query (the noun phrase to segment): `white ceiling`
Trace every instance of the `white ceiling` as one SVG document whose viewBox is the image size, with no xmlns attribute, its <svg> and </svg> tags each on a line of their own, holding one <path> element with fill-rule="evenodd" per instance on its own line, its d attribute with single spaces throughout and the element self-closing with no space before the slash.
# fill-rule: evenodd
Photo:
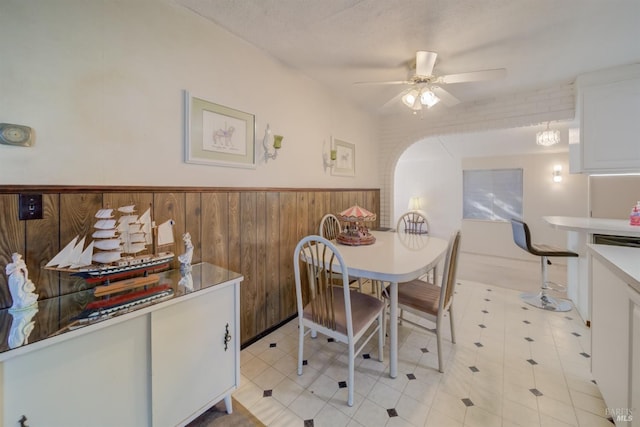
<svg viewBox="0 0 640 427">
<path fill-rule="evenodd" d="M 358 81 L 404 80 L 410 76 L 409 65 L 417 50 L 427 50 L 439 53 L 433 74 L 440 75 L 506 67 L 508 75 L 504 80 L 447 85 L 446 89 L 463 102 L 485 100 L 497 96 L 572 82 L 579 74 L 625 64 L 640 62 L 640 0 L 174 0 L 180 4 L 209 19 L 288 65 L 302 72 L 374 114 L 392 114 L 407 109 L 399 102 L 380 108 L 402 90 L 402 86 L 352 85 Z M 441 104 L 433 108 L 447 108 Z"/>
</svg>

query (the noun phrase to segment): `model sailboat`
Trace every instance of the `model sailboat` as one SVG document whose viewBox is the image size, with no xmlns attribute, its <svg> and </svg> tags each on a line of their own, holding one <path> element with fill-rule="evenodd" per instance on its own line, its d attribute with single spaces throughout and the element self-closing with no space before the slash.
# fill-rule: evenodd
<svg viewBox="0 0 640 427">
<path fill-rule="evenodd" d="M 157 248 L 173 244 L 173 220 L 168 220 L 157 227 L 156 239 L 154 242 L 154 227 L 149 208 L 139 217 L 135 212 L 135 206 L 131 205 L 117 208 L 114 216 L 114 209 L 106 208 L 100 209 L 95 215 L 96 221 L 94 225 L 95 230 L 91 236 L 93 240 L 85 247 L 85 237 L 80 239 L 78 235 L 70 242 L 50 261 L 46 264 L 45 268 L 60 271 L 68 272 L 72 275 L 83 277 L 88 283 L 92 283 L 134 276 L 139 273 L 161 271 L 167 269 L 174 257 L 174 252 L 157 252 Z"/>
</svg>

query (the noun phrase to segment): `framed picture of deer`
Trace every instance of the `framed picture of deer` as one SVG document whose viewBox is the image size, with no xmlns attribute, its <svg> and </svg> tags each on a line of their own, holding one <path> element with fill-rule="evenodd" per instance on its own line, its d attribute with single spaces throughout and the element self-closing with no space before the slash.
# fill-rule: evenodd
<svg viewBox="0 0 640 427">
<path fill-rule="evenodd" d="M 192 95 L 185 90 L 185 163 L 191 163 L 232 167 L 255 168 L 255 116 L 251 114 L 220 105 Z"/>
<path fill-rule="evenodd" d="M 346 176 L 355 176 L 355 145 L 338 139 L 333 139 L 333 148 L 336 153 L 335 163 L 331 170 L 333 175 Z"/>
</svg>

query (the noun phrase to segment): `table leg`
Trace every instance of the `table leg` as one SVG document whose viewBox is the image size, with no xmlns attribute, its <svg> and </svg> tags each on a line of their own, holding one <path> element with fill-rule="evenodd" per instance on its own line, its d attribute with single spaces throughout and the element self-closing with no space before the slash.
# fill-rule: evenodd
<svg viewBox="0 0 640 427">
<path fill-rule="evenodd" d="M 390 323 L 389 327 L 390 343 L 390 378 L 397 378 L 398 345 L 398 282 L 391 282 L 390 287 Z"/>
</svg>

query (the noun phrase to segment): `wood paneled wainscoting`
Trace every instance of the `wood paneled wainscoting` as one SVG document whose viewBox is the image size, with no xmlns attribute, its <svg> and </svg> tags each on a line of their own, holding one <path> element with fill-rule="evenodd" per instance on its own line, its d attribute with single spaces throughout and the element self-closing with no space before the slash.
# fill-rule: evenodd
<svg viewBox="0 0 640 427">
<path fill-rule="evenodd" d="M 43 268 L 48 261 L 75 236 L 91 235 L 95 212 L 100 208 L 134 204 L 140 214 L 151 205 L 153 219 L 158 224 L 169 219 L 175 220 L 174 235 L 176 243 L 173 249 L 177 256 L 185 251 L 181 237 L 186 231 L 190 233 L 194 247 L 193 263 L 208 262 L 240 273 L 245 277 L 241 287 L 241 342 L 246 343 L 295 314 L 296 310 L 292 258 L 295 245 L 305 235 L 318 233 L 319 222 L 324 214 L 339 212 L 355 204 L 376 213 L 380 212 L 380 189 L 304 189 L 163 187 L 4 186 L 0 186 L 0 266 L 4 272 L 0 276 L 0 308 L 8 308 L 12 304 L 4 268 L 11 260 L 12 253 L 17 252 L 23 255 L 40 300 L 72 293 L 89 287 L 84 280 Z M 43 219 L 19 220 L 19 194 L 43 194 Z M 55 323 L 55 319 L 39 319 L 38 322 Z M 372 229 L 380 225 L 377 221 L 371 224 Z M 176 257 L 173 268 L 180 268 Z"/>
</svg>

